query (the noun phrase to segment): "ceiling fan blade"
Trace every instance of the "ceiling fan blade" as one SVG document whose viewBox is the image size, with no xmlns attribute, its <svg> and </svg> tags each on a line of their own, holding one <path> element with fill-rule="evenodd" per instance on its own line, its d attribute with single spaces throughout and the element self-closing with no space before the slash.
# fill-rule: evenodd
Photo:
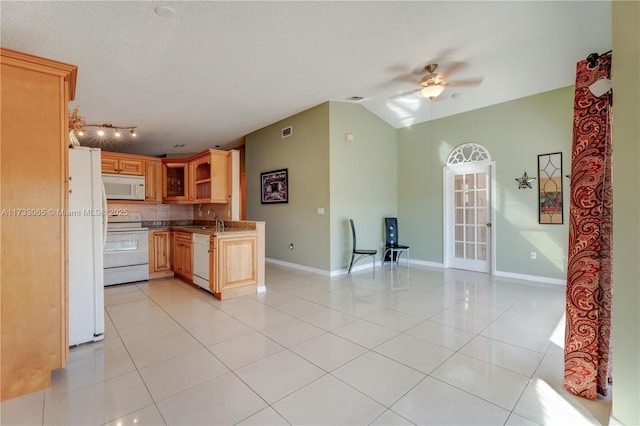
<svg viewBox="0 0 640 426">
<path fill-rule="evenodd" d="M 401 93 L 390 97 L 390 99 L 395 99 L 411 95 L 411 94 L 419 92 L 421 89 L 422 88 L 418 88 L 407 92 Z"/>
<path fill-rule="evenodd" d="M 397 77 L 392 80 L 395 82 L 406 83 L 419 84 L 420 80 L 420 79 L 413 75 L 409 75 L 405 74 Z"/>
<path fill-rule="evenodd" d="M 439 73 L 441 77 L 441 78 L 446 79 L 452 74 L 453 74 L 462 70 L 468 67 L 468 63 L 464 62 L 453 62 L 453 63 L 446 68 L 446 69 Z"/>
<path fill-rule="evenodd" d="M 451 81 L 447 81 L 445 85 L 453 87 L 470 86 L 476 86 L 483 82 L 483 78 L 478 78 L 476 79 L 457 80 Z"/>
</svg>

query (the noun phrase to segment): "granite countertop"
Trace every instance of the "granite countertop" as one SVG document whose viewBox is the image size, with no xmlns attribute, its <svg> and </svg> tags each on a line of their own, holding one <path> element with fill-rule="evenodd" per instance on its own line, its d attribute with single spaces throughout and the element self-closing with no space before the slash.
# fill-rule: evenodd
<svg viewBox="0 0 640 426">
<path fill-rule="evenodd" d="M 254 234 L 257 232 L 255 228 L 255 223 L 250 221 L 225 221 L 225 229 L 216 231 L 213 221 L 176 220 L 166 220 L 158 221 L 143 221 L 142 226 L 150 229 L 151 231 L 161 229 L 168 229 L 176 231 L 214 235 L 239 234 Z"/>
<path fill-rule="evenodd" d="M 252 230 L 236 228 L 230 227 L 223 230 L 216 230 L 215 226 L 170 226 L 170 229 L 174 231 L 194 233 L 213 235 L 225 235 L 232 234 L 236 235 L 241 234 L 256 234 L 257 230 Z"/>
</svg>

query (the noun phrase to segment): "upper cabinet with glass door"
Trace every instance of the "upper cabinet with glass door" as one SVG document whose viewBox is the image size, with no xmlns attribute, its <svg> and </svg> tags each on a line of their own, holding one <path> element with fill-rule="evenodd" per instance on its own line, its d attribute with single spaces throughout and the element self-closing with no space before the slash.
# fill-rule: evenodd
<svg viewBox="0 0 640 426">
<path fill-rule="evenodd" d="M 162 203 L 189 203 L 190 190 L 191 180 L 189 171 L 190 167 L 188 160 L 180 158 L 168 158 L 162 160 L 163 171 L 162 182 Z"/>
</svg>

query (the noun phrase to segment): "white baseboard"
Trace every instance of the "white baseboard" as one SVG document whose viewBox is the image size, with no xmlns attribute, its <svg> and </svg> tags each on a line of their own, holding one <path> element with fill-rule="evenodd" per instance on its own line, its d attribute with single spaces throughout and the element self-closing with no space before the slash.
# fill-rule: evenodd
<svg viewBox="0 0 640 426">
<path fill-rule="evenodd" d="M 283 261 L 275 259 L 265 258 L 265 262 L 293 269 L 309 272 L 315 273 L 320 275 L 332 277 L 347 274 L 348 270 L 347 268 L 343 268 L 338 270 L 329 271 L 298 264 Z M 371 270 L 372 266 L 371 263 L 367 263 L 363 262 L 362 264 L 356 265 L 352 268 L 352 272 L 354 271 L 358 271 L 367 269 Z M 376 269 L 380 268 L 380 262 L 376 261 Z"/>
<path fill-rule="evenodd" d="M 279 260 L 275 259 L 265 258 L 265 262 L 293 269 L 305 271 L 327 276 L 330 276 L 330 272 L 328 271 L 293 263 Z"/>
<path fill-rule="evenodd" d="M 623 426 L 624 424 L 615 418 L 616 417 L 610 416 L 609 426 Z"/>
<path fill-rule="evenodd" d="M 511 278 L 523 280 L 540 282 L 550 284 L 566 286 L 566 280 L 548 277 L 531 275 L 525 274 L 514 273 L 501 271 L 496 271 L 494 276 L 499 277 Z"/>
<path fill-rule="evenodd" d="M 415 265 L 434 268 L 444 269 L 444 264 L 442 263 L 426 261 L 409 259 L 409 264 Z"/>
<path fill-rule="evenodd" d="M 331 277 L 347 274 L 347 268 L 329 271 L 275 259 L 265 258 L 266 262 L 285 267 Z M 500 271 L 496 271 L 494 275 L 497 277 L 510 278 L 564 286 L 566 285 L 566 280 L 548 277 Z M 445 269 L 442 263 L 418 260 L 410 259 L 409 263 L 412 265 L 432 268 Z M 370 263 L 361 263 L 363 264 L 353 266 L 352 271 L 359 271 L 369 269 L 372 267 Z M 380 262 L 376 260 L 376 269 L 381 267 Z"/>
</svg>

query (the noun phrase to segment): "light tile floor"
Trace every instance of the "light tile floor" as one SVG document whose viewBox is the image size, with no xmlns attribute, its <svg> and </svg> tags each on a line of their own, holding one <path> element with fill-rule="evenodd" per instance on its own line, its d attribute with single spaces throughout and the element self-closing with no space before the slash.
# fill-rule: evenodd
<svg viewBox="0 0 640 426">
<path fill-rule="evenodd" d="M 72 348 L 66 368 L 54 371 L 51 388 L 1 403 L 0 420 L 1 425 L 71 424 L 84 425 L 277 425 L 281 424 L 352 425 L 454 424 L 459 425 L 558 425 L 609 424 L 611 400 L 603 398 L 591 401 L 568 394 L 562 387 L 564 318 L 564 287 L 495 277 L 463 271 L 415 267 L 379 268 L 374 279 L 369 270 L 332 278 L 267 264 L 267 291 L 259 294 L 221 301 L 202 291 L 172 278 L 105 288 L 105 341 Z"/>
</svg>

